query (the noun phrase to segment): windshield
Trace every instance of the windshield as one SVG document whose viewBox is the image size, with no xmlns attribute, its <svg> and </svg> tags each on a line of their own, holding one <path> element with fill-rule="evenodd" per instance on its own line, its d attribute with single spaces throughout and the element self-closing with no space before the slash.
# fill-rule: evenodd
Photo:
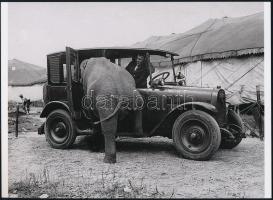
<svg viewBox="0 0 273 200">
<path fill-rule="evenodd" d="M 165 72 L 169 72 L 170 74 L 171 75 L 167 77 L 169 78 L 166 78 L 165 82 L 176 82 L 176 78 L 175 77 L 178 72 L 178 69 L 176 68 L 172 68 L 174 67 L 172 62 L 171 59 L 172 58 L 159 57 L 161 58 L 160 60 L 157 56 L 153 61 L 151 61 L 155 69 L 155 73 L 154 71 L 153 76 L 157 75 L 158 74 Z"/>
<path fill-rule="evenodd" d="M 178 70 L 173 69 L 172 65 L 171 58 L 168 58 L 156 55 L 151 55 L 150 58 L 149 56 L 151 75 L 149 70 L 145 72 L 145 69 L 142 74 L 146 79 L 145 82 L 149 83 L 153 78 L 154 77 L 164 72 L 171 74 L 163 81 L 168 82 L 176 82 L 176 78 L 175 76 L 177 72 L 176 71 Z M 139 58 L 138 56 L 136 56 L 129 58 L 117 59 L 116 58 L 115 63 L 126 69 L 135 79 L 134 74 L 138 60 L 139 60 L 140 63 L 142 59 L 143 60 L 145 61 L 145 56 Z M 163 77 L 159 76 L 155 79 L 161 78 Z M 149 88 L 149 84 L 147 85 Z M 148 67 L 143 67 L 146 68 Z"/>
</svg>

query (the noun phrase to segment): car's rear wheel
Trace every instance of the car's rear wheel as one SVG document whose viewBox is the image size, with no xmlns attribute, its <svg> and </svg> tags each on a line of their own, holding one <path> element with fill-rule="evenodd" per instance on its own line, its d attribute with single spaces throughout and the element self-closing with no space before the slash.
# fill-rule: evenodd
<svg viewBox="0 0 273 200">
<path fill-rule="evenodd" d="M 45 123 L 45 134 L 47 142 L 54 148 L 61 149 L 63 149 L 71 147 L 74 142 L 76 138 L 76 132 L 74 128 L 72 119 L 68 112 L 64 110 L 60 109 L 59 109 L 52 111 L 48 116 Z"/>
<path fill-rule="evenodd" d="M 243 122 L 239 115 L 234 112 L 233 110 L 229 110 L 228 113 L 228 120 L 228 130 L 232 133 L 233 133 L 234 138 L 232 139 L 223 137 L 221 143 L 220 148 L 225 149 L 231 149 L 239 145 L 242 140 L 242 132 L 244 132 L 243 127 Z"/>
<path fill-rule="evenodd" d="M 211 158 L 219 148 L 221 140 L 221 135 L 219 127 L 215 119 L 210 115 L 202 111 L 196 110 L 192 110 L 185 112 L 178 117 L 175 122 L 173 126 L 172 133 L 174 144 L 178 152 L 185 158 L 196 160 L 207 160 Z"/>
</svg>

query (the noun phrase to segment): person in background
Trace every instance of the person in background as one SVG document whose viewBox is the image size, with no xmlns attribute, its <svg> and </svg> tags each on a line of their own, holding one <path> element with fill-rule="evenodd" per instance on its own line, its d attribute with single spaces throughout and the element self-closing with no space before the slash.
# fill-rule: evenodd
<svg viewBox="0 0 273 200">
<path fill-rule="evenodd" d="M 149 68 L 150 66 L 151 70 L 151 74 L 152 73 L 155 71 L 151 63 L 149 63 L 150 65 L 148 68 L 146 64 L 145 63 L 145 59 L 144 55 L 137 55 L 137 57 L 133 57 L 131 62 L 127 65 L 126 70 L 132 75 L 135 80 L 136 86 L 136 88 L 147 88 L 147 79 L 150 73 Z"/>
<path fill-rule="evenodd" d="M 21 98 L 23 106 L 23 110 L 28 114 L 29 114 L 30 108 L 30 103 L 31 105 L 30 99 L 24 98 L 22 94 L 20 94 L 19 97 Z"/>
</svg>

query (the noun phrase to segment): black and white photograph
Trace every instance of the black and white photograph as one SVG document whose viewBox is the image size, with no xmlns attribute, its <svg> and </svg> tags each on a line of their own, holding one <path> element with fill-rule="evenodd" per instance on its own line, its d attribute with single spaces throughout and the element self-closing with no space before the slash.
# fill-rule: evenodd
<svg viewBox="0 0 273 200">
<path fill-rule="evenodd" d="M 271 2 L 9 2 L 1 4 L 1 151 L 2 197 L 11 198 L 205 198 L 272 198 L 271 185 L 271 13 Z"/>
</svg>

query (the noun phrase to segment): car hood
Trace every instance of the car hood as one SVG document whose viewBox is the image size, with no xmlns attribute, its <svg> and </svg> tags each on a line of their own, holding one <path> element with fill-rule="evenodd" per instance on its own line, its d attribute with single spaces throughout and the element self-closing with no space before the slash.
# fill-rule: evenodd
<svg viewBox="0 0 273 200">
<path fill-rule="evenodd" d="M 178 104 L 189 102 L 203 102 L 208 103 L 216 106 L 217 96 L 219 89 L 215 88 L 208 88 L 194 87 L 186 86 L 188 87 L 182 86 L 174 86 L 166 85 L 155 88 L 139 89 L 139 91 L 142 95 L 146 97 L 153 96 L 162 96 L 173 97 L 174 102 Z"/>
<path fill-rule="evenodd" d="M 211 92 L 215 90 L 219 91 L 218 90 L 220 89 L 214 88 L 204 87 L 188 86 L 175 86 L 169 85 L 166 85 L 158 87 L 159 88 L 169 89 L 178 90 L 187 90 L 202 91 L 209 91 L 207 92 L 211 91 Z"/>
</svg>

